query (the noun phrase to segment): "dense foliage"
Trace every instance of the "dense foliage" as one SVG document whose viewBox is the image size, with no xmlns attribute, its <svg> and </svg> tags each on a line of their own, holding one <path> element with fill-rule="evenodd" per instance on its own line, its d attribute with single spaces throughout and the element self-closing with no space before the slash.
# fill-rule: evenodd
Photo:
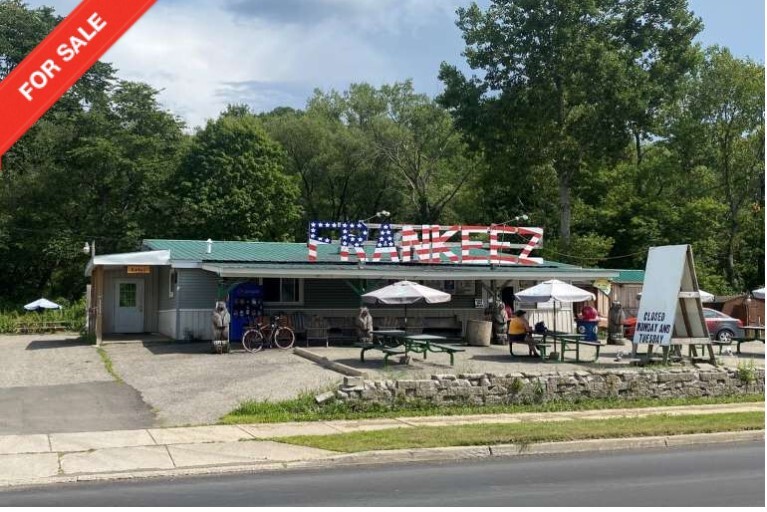
<svg viewBox="0 0 767 512">
<path fill-rule="evenodd" d="M 346 91 L 316 91 L 303 111 L 285 107 L 256 114 L 235 105 L 197 130 L 188 130 L 178 117 L 162 108 L 151 86 L 120 80 L 110 64 L 98 63 L 4 156 L 0 184 L 0 311 L 45 295 L 77 300 L 85 291 L 83 242 L 95 240 L 98 253 L 136 250 L 143 238 L 304 240 L 307 219 L 364 219 L 386 209 L 395 221 L 489 223 L 529 214 L 531 224 L 546 228 L 545 258 L 592 266 L 642 269 L 649 245 L 692 243 L 702 288 L 718 293 L 742 291 L 764 284 L 764 66 L 732 55 L 726 48 L 701 48 L 692 42 L 703 26 L 689 11 L 685 0 L 494 0 L 485 11 L 476 6 L 458 10 L 457 23 L 465 38 L 467 62 L 477 73 L 468 78 L 452 63 L 443 63 L 440 73 L 445 89 L 437 99 L 416 92 L 409 81 L 380 86 L 352 83 Z M 0 0 L 0 78 L 4 77 L 60 20 L 51 8 L 30 8 L 19 0 Z"/>
</svg>

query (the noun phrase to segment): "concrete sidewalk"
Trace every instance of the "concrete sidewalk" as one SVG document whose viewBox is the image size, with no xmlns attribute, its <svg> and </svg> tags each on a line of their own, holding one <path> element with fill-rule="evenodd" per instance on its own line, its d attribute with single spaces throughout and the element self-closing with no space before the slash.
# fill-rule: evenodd
<svg viewBox="0 0 767 512">
<path fill-rule="evenodd" d="M 88 432 L 0 436 L 0 487 L 102 478 L 122 478 L 158 474 L 166 475 L 219 472 L 228 469 L 262 467 L 285 467 L 285 463 L 329 463 L 351 456 L 325 450 L 285 444 L 272 440 L 295 435 L 320 435 L 422 426 L 442 426 L 489 423 L 513 423 L 645 416 L 655 414 L 686 415 L 695 414 L 764 411 L 764 402 L 699 406 L 667 407 L 563 412 L 403 418 L 292 423 L 224 425 Z M 488 453 L 487 447 L 437 449 L 434 453 Z M 379 461 L 387 457 L 375 456 Z"/>
</svg>

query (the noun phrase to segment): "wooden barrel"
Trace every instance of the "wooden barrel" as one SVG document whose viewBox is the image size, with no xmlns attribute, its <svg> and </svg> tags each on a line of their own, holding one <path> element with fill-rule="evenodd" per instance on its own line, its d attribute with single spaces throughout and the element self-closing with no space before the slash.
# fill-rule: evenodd
<svg viewBox="0 0 767 512">
<path fill-rule="evenodd" d="M 468 344 L 474 346 L 489 346 L 491 342 L 492 328 L 492 322 L 475 320 L 468 320 L 466 328 L 466 336 Z"/>
</svg>

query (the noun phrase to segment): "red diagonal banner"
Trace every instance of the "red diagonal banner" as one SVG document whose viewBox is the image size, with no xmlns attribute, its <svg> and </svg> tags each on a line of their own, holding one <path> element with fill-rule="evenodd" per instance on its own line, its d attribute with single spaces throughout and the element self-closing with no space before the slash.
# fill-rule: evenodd
<svg viewBox="0 0 767 512">
<path fill-rule="evenodd" d="M 0 157 L 107 51 L 157 0 L 84 0 L 0 83 Z"/>
</svg>

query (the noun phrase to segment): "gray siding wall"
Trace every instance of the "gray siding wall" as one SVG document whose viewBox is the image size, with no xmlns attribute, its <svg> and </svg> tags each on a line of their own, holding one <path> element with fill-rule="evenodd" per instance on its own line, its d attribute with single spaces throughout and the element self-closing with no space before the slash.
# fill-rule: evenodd
<svg viewBox="0 0 767 512">
<path fill-rule="evenodd" d="M 159 310 L 163 311 L 176 310 L 176 295 L 174 290 L 174 297 L 169 297 L 169 283 L 171 268 L 169 267 L 158 267 L 159 270 L 158 275 L 158 306 Z"/>
<path fill-rule="evenodd" d="M 104 278 L 104 291 L 102 307 L 103 315 L 103 333 L 115 333 L 114 317 L 116 300 L 115 282 L 119 279 L 125 279 L 140 280 L 144 282 L 144 332 L 158 332 L 158 298 L 157 291 L 160 272 L 160 267 L 151 267 L 151 274 L 127 274 L 125 267 L 117 269 L 105 269 Z"/>
<path fill-rule="evenodd" d="M 179 289 L 177 295 L 178 305 L 180 310 L 193 309 L 204 309 L 212 313 L 217 296 L 218 283 L 219 279 L 215 274 L 199 269 L 177 269 L 178 275 L 178 283 Z"/>
</svg>

